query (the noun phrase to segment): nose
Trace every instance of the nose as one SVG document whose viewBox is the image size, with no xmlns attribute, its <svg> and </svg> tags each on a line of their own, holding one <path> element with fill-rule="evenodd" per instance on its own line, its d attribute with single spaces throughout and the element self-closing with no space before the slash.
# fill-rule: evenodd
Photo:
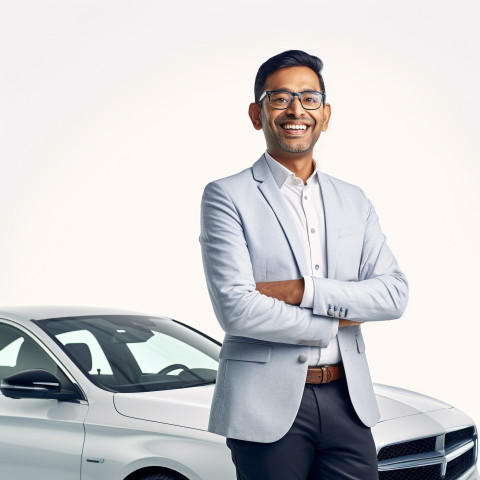
<svg viewBox="0 0 480 480">
<path fill-rule="evenodd" d="M 298 96 L 295 96 L 291 104 L 287 109 L 287 113 L 294 115 L 296 117 L 298 117 L 305 114 L 305 111 L 302 105 Z"/>
</svg>

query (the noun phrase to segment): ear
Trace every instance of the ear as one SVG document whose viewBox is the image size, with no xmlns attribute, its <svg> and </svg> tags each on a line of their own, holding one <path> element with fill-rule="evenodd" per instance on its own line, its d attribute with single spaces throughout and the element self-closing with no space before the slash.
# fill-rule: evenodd
<svg viewBox="0 0 480 480">
<path fill-rule="evenodd" d="M 331 108 L 330 104 L 326 103 L 323 108 L 323 116 L 322 131 L 326 131 L 328 127 L 329 120 L 331 115 Z"/>
<path fill-rule="evenodd" d="M 256 103 L 250 103 L 248 113 L 253 125 L 256 130 L 261 130 L 262 128 L 261 114 L 261 110 L 260 106 Z"/>
</svg>

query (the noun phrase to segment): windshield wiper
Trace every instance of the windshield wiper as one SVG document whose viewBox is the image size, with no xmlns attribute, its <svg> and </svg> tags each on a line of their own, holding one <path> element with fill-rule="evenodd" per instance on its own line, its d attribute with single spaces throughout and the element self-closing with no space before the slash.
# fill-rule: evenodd
<svg viewBox="0 0 480 480">
<path fill-rule="evenodd" d="M 216 380 L 211 380 L 213 381 L 208 381 L 192 383 L 182 385 L 175 388 L 184 388 L 200 386 L 204 385 L 208 385 L 216 383 Z"/>
</svg>

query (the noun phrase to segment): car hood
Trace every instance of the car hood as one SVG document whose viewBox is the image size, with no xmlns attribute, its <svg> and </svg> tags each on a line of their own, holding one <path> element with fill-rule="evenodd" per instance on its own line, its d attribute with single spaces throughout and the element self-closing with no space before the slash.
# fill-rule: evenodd
<svg viewBox="0 0 480 480">
<path fill-rule="evenodd" d="M 435 411 L 448 408 L 452 408 L 452 406 L 446 403 L 431 397 L 415 392 L 404 389 L 386 385 L 374 384 L 374 387 L 381 416 L 380 422 L 402 417 Z"/>
<path fill-rule="evenodd" d="M 203 386 L 154 392 L 134 393 L 115 393 L 114 398 L 114 404 L 117 411 L 122 415 L 133 418 L 203 430 L 207 430 L 214 385 L 207 385 Z M 381 422 L 401 417 L 419 414 L 452 407 L 448 404 L 427 396 L 414 392 L 399 388 L 384 385 L 374 384 L 381 416 Z"/>
<path fill-rule="evenodd" d="M 204 385 L 206 386 L 192 387 L 152 392 L 132 393 L 115 393 L 114 398 L 114 405 L 118 413 L 125 416 L 144 420 L 198 429 L 207 430 L 209 414 L 213 395 L 214 385 Z"/>
</svg>

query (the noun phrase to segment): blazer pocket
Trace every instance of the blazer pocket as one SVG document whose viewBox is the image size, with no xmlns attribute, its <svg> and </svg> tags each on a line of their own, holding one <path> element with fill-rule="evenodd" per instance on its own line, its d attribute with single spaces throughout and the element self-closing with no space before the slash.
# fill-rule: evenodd
<svg viewBox="0 0 480 480">
<path fill-rule="evenodd" d="M 269 345 L 258 343 L 254 343 L 235 341 L 225 341 L 222 346 L 219 357 L 220 359 L 243 360 L 241 361 L 257 362 L 264 363 L 270 361 L 271 351 L 272 347 Z"/>
<path fill-rule="evenodd" d="M 347 226 L 338 228 L 338 234 L 339 238 L 342 238 L 359 233 L 363 233 L 365 229 L 365 224 L 363 223 L 358 223 Z"/>
<path fill-rule="evenodd" d="M 358 353 L 363 353 L 365 350 L 365 346 L 362 334 L 360 333 L 361 334 L 357 334 L 355 338 L 356 338 L 357 347 Z"/>
</svg>

